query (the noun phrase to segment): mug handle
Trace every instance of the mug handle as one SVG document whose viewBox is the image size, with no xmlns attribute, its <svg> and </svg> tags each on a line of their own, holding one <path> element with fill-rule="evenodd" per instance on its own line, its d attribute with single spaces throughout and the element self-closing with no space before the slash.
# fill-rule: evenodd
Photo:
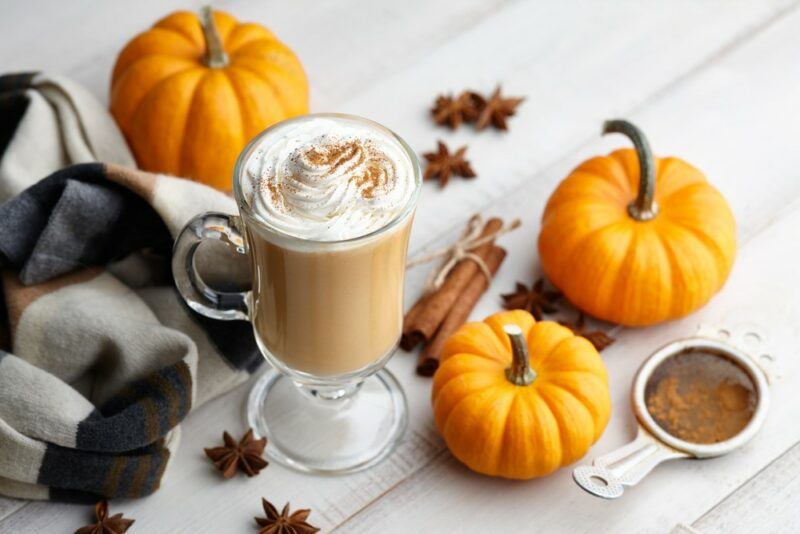
<svg viewBox="0 0 800 534">
<path fill-rule="evenodd" d="M 224 242 L 238 254 L 247 254 L 247 248 L 242 234 L 238 228 L 239 217 L 217 212 L 207 212 L 196 217 L 187 224 L 176 239 L 173 250 L 172 269 L 176 287 L 188 306 L 200 314 L 213 319 L 226 320 L 249 320 L 248 302 L 251 292 L 224 292 L 215 290 L 203 282 L 196 268 L 195 261 L 195 254 L 200 243 L 210 239 Z"/>
</svg>

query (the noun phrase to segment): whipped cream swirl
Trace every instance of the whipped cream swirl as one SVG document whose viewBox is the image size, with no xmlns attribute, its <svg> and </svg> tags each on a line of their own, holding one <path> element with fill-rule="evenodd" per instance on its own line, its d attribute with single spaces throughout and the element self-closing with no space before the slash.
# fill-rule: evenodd
<svg viewBox="0 0 800 534">
<path fill-rule="evenodd" d="M 387 224 L 405 208 L 416 187 L 413 163 L 401 144 L 387 132 L 353 119 L 309 116 L 306 120 L 295 121 L 270 131 L 252 153 L 245 165 L 246 176 L 242 176 L 245 196 L 254 211 L 268 223 L 282 232 L 305 239 L 333 241 L 355 238 L 375 231 Z"/>
</svg>

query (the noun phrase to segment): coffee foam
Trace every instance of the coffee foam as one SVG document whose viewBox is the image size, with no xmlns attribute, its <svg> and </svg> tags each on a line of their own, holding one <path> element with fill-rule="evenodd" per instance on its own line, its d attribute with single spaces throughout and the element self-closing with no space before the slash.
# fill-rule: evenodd
<svg viewBox="0 0 800 534">
<path fill-rule="evenodd" d="M 400 142 L 390 134 L 378 128 L 352 119 L 311 116 L 276 127 L 264 137 L 244 164 L 245 173 L 241 178 L 244 195 L 255 213 L 281 232 L 301 238 L 322 241 L 338 241 L 366 235 L 388 224 L 406 207 L 415 189 L 414 165 Z"/>
</svg>

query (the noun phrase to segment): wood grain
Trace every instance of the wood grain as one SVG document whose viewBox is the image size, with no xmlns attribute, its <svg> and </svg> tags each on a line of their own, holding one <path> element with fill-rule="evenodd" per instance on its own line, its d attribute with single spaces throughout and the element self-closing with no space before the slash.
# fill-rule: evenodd
<svg viewBox="0 0 800 534">
<path fill-rule="evenodd" d="M 800 509 L 797 505 L 800 488 L 800 443 L 792 447 L 692 524 L 693 528 L 704 534 L 752 534 L 800 531 Z"/>
<path fill-rule="evenodd" d="M 487 478 L 470 472 L 448 455 L 409 478 L 390 495 L 363 510 L 342 526 L 343 532 L 371 532 L 392 527 L 400 522 L 409 529 L 464 529 L 469 532 L 473 526 L 492 527 L 500 531 L 512 530 L 520 525 L 551 525 L 554 532 L 597 532 L 598 527 L 605 532 L 667 532 L 675 523 L 700 516 L 800 438 L 800 427 L 786 423 L 800 418 L 800 399 L 795 394 L 800 364 L 794 351 L 786 349 L 800 344 L 800 334 L 797 330 L 766 324 L 772 337 L 769 352 L 777 356 L 783 369 L 784 379 L 773 386 L 773 402 L 767 422 L 759 435 L 743 448 L 727 456 L 714 459 L 677 461 L 661 466 L 617 501 L 605 501 L 591 497 L 579 490 L 571 480 L 570 468 L 563 469 L 548 478 L 524 483 Z M 617 342 L 603 353 L 609 372 L 614 412 L 605 434 L 583 462 L 621 446 L 635 436 L 635 421 L 630 410 L 628 398 L 631 381 L 643 357 L 670 340 L 691 335 L 698 323 L 705 322 L 734 326 L 754 320 L 754 306 L 761 324 L 770 308 L 790 323 L 800 321 L 800 287 L 786 287 L 782 282 L 795 268 L 793 262 L 785 262 L 782 258 L 800 259 L 800 247 L 785 248 L 800 223 L 800 203 L 794 203 L 792 213 L 745 244 L 730 284 L 738 288 L 736 292 L 727 291 L 690 319 L 646 330 L 624 331 Z M 759 285 L 746 283 L 758 277 L 765 278 Z"/>
<path fill-rule="evenodd" d="M 747 128 L 736 128 L 752 111 L 752 102 L 757 102 L 766 124 L 746 123 L 760 129 L 779 122 L 786 110 L 796 109 L 793 93 L 800 84 L 800 71 L 764 79 L 766 69 L 778 69 L 786 73 L 794 60 L 791 48 L 780 49 L 788 42 L 797 40 L 800 17 L 796 12 L 758 34 L 754 40 L 720 57 L 718 62 L 631 116 L 657 135 L 654 147 L 668 146 L 664 153 L 688 153 L 687 159 L 696 162 L 705 158 L 715 167 L 710 171 L 701 165 L 733 205 L 738 218 L 741 249 L 733 275 L 724 292 L 701 311 L 684 320 L 645 330 L 621 331 L 618 342 L 603 353 L 610 372 L 614 416 L 592 455 L 605 453 L 631 439 L 635 428 L 628 401 L 629 384 L 642 358 L 667 341 L 690 334 L 701 320 L 734 324 L 755 319 L 784 337 L 775 343 L 789 366 L 797 347 L 797 332 L 789 326 L 800 320 L 795 284 L 777 282 L 791 279 L 792 266 L 800 259 L 800 249 L 791 235 L 796 232 L 800 191 L 792 159 L 780 156 L 787 146 L 770 137 L 756 143 Z M 562 531 L 583 532 L 601 525 L 609 531 L 655 531 L 667 521 L 702 513 L 800 437 L 800 431 L 784 428 L 800 409 L 800 400 L 792 397 L 788 388 L 782 398 L 778 390 L 768 426 L 757 440 L 732 456 L 703 462 L 667 465 L 617 503 L 598 502 L 576 491 L 566 469 L 548 479 L 524 485 L 492 480 L 469 473 L 448 457 L 406 481 L 395 494 L 358 514 L 344 526 L 351 533 L 389 525 L 410 514 L 424 519 L 403 519 L 408 527 L 443 528 L 448 525 L 495 525 L 498 529 L 509 528 L 521 517 L 540 524 L 557 524 Z M 553 173 L 562 177 L 577 160 L 612 147 L 611 140 L 599 140 L 546 171 L 492 209 L 509 217 L 518 216 L 552 186 L 539 189 L 537 180 Z M 537 263 L 535 251 L 523 252 L 527 238 L 515 232 L 502 241 L 513 252 L 496 283 L 509 289 L 525 265 Z M 764 178 L 776 188 L 756 186 L 748 158 L 731 157 L 745 146 L 754 161 L 771 162 Z M 683 118 L 691 117 L 691 128 L 680 127 L 670 110 L 682 110 Z M 475 317 L 490 313 L 496 304 L 485 302 L 483 309 L 476 310 Z M 494 511 L 505 507 L 516 511 L 498 518 Z M 537 223 L 527 219 L 525 229 L 535 235 Z M 728 86 L 737 86 L 737 91 L 723 91 Z"/>
<path fill-rule="evenodd" d="M 498 309 L 498 296 L 518 279 L 530 281 L 537 267 L 535 240 L 542 206 L 556 183 L 581 159 L 622 145 L 620 138 L 599 139 L 600 123 L 614 114 L 628 116 L 644 128 L 658 154 L 678 154 L 700 167 L 729 200 L 737 217 L 742 248 L 729 285 L 709 306 L 686 320 L 646 330 L 621 331 L 617 342 L 603 353 L 610 371 L 614 412 L 608 430 L 591 454 L 603 454 L 631 438 L 634 430 L 627 399 L 630 378 L 644 355 L 672 338 L 690 333 L 699 321 L 739 322 L 756 319 L 769 325 L 776 351 L 787 364 L 785 381 L 775 386 L 775 406 L 761 435 L 741 452 L 716 460 L 667 464 L 619 502 L 599 502 L 577 491 L 565 469 L 546 479 L 525 483 L 495 480 L 470 473 L 448 455 L 433 428 L 429 407 L 430 382 L 414 375 L 416 357 L 400 354 L 388 364 L 406 389 L 411 417 L 409 433 L 395 454 L 374 469 L 344 478 L 308 477 L 273 464 L 258 477 L 221 482 L 202 454 L 202 447 L 216 442 L 223 428 L 240 432 L 245 386 L 200 408 L 182 426 L 183 441 L 160 490 L 150 498 L 112 503 L 113 508 L 136 518 L 141 532 L 166 532 L 189 528 L 199 532 L 252 532 L 261 497 L 313 509 L 310 521 L 327 531 L 362 532 L 452 529 L 457 524 L 461 531 L 511 530 L 653 532 L 681 521 L 690 524 L 800 439 L 800 429 L 791 424 L 800 414 L 798 366 L 791 361 L 797 346 L 800 296 L 794 288 L 800 189 L 793 145 L 800 136 L 799 68 L 800 24 L 796 1 L 744 2 L 679 0 L 672 2 L 512 2 L 469 0 L 458 2 L 413 0 L 406 2 L 340 0 L 291 2 L 230 0 L 218 4 L 241 18 L 264 22 L 297 51 L 310 73 L 313 110 L 355 112 L 388 124 L 422 152 L 444 137 L 452 147 L 466 144 L 480 178 L 468 183 L 454 183 L 442 193 L 435 186 L 424 189 L 412 236 L 414 253 L 437 246 L 454 237 L 472 212 L 522 218 L 524 227 L 500 240 L 511 252 L 497 279 L 472 314 L 476 319 Z M 133 9 L 128 2 L 36 2 L 17 0 L 4 4 L 0 56 L 4 70 L 42 69 L 70 75 L 105 100 L 109 73 L 117 52 L 127 39 L 174 8 L 197 9 L 201 1 L 137 0 Z M 426 112 L 436 92 L 472 87 L 486 92 L 500 81 L 509 93 L 527 96 L 508 133 L 446 130 L 432 126 Z M 88 507 L 0 499 L 0 531 L 70 531 L 88 519 Z M 424 268 L 409 273 L 407 303 L 414 301 L 427 273 Z"/>
<path fill-rule="evenodd" d="M 684 2 L 655 4 L 644 2 L 605 3 L 603 8 L 579 15 L 583 2 L 522 2 L 511 5 L 487 18 L 483 23 L 449 41 L 416 64 L 380 80 L 341 105 L 341 110 L 375 118 L 403 135 L 419 153 L 435 148 L 437 139 L 446 139 L 451 148 L 469 144 L 468 155 L 479 177 L 468 182 L 453 182 L 444 192 L 431 187 L 423 192 L 412 232 L 412 251 L 429 242 L 432 236 L 457 229 L 471 213 L 489 210 L 493 203 L 513 194 L 520 185 L 536 181 L 544 198 L 564 174 L 549 172 L 568 155 L 567 166 L 575 166 L 574 152 L 581 147 L 618 147 L 621 140 L 611 138 L 601 146 L 596 144 L 603 120 L 640 109 L 664 90 L 714 60 L 731 47 L 746 42 L 751 35 L 768 26 L 796 3 L 746 3 Z M 528 98 L 510 120 L 510 132 L 478 131 L 464 127 L 454 133 L 432 126 L 426 114 L 435 93 L 470 88 L 486 92 L 500 81 L 509 95 L 523 94 Z M 702 152 L 707 144 L 669 143 L 643 123 L 657 152 L 668 154 L 693 149 L 686 157 L 705 170 L 714 157 Z M 699 114 L 675 110 L 670 113 L 673 120 L 686 119 L 673 133 L 684 133 L 695 119 L 711 119 L 724 109 L 716 106 Z M 402 105 L 387 105 L 387 95 L 395 94 L 402 87 Z M 543 201 L 529 205 L 528 218 L 538 219 Z M 719 97 L 742 95 L 737 91 L 727 91 Z M 664 28 L 674 37 L 665 39 Z"/>
</svg>

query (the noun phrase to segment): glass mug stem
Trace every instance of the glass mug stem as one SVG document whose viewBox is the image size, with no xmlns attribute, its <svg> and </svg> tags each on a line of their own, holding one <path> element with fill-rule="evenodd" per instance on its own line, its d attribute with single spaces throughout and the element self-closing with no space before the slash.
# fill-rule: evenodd
<svg viewBox="0 0 800 534">
<path fill-rule="evenodd" d="M 310 385 L 295 381 L 294 384 L 304 396 L 313 401 L 334 406 L 344 406 L 349 399 L 358 392 L 363 381 L 359 379 L 358 381 L 336 386 L 320 386 Z"/>
</svg>

